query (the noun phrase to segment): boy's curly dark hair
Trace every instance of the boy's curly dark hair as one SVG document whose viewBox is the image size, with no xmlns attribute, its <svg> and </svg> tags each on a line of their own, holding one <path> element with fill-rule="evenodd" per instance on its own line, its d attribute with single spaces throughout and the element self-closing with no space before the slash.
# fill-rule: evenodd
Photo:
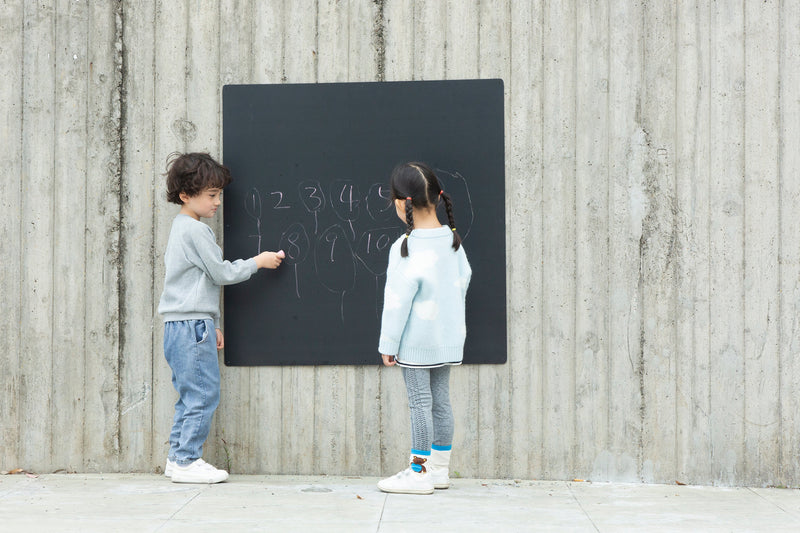
<svg viewBox="0 0 800 533">
<path fill-rule="evenodd" d="M 167 201 L 177 204 L 184 205 L 179 194 L 184 193 L 191 197 L 198 195 L 204 190 L 211 188 L 217 188 L 221 189 L 228 185 L 232 180 L 229 169 L 215 160 L 207 153 L 184 153 L 174 152 L 168 156 L 166 177 L 167 183 Z"/>
</svg>

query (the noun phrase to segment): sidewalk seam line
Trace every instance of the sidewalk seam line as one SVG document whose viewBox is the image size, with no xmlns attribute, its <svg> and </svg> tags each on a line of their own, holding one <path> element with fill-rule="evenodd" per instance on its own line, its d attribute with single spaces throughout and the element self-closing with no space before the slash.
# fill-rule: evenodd
<svg viewBox="0 0 800 533">
<path fill-rule="evenodd" d="M 778 503 L 771 500 L 767 498 L 758 492 L 755 491 L 753 487 L 743 487 L 747 490 L 758 497 L 771 505 L 776 507 L 786 514 L 790 516 L 795 519 L 799 517 L 789 510 L 785 509 L 780 505 Z"/>
<path fill-rule="evenodd" d="M 598 533 L 599 533 L 599 529 L 591 517 L 584 508 L 581 503 L 576 496 L 572 489 L 572 485 L 570 483 L 566 483 L 568 489 L 571 495 L 581 510 L 587 518 Z"/>
<path fill-rule="evenodd" d="M 378 527 L 377 525 L 376 533 L 379 533 L 381 528 L 382 520 L 389 494 L 385 494 L 384 496 L 384 500 L 378 522 Z"/>
<path fill-rule="evenodd" d="M 208 490 L 207 486 L 205 489 L 201 489 L 193 496 L 182 505 L 163 522 L 155 531 L 160 530 L 172 520 L 172 519 L 195 499 L 206 490 Z"/>
</svg>

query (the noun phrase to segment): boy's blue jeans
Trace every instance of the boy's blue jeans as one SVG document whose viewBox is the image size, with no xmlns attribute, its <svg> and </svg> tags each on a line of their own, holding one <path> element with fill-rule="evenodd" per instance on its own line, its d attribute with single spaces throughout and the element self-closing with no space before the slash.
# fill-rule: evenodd
<svg viewBox="0 0 800 533">
<path fill-rule="evenodd" d="M 174 421 L 169 439 L 170 447 L 168 458 L 180 465 L 184 466 L 202 457 L 203 445 L 209 433 L 213 414 L 219 404 L 220 394 L 220 376 L 214 322 L 210 319 L 165 322 L 164 351 L 166 359 L 172 371 L 172 383 L 179 395 L 175 408 Z"/>
</svg>

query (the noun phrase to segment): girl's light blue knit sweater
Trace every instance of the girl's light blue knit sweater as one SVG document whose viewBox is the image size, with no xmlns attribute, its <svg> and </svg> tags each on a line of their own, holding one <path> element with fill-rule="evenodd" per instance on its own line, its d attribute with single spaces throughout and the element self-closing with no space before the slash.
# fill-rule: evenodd
<svg viewBox="0 0 800 533">
<path fill-rule="evenodd" d="M 466 332 L 465 321 L 465 297 L 471 277 L 471 269 L 462 245 L 457 251 L 452 248 L 452 232 L 448 226 L 432 229 L 414 229 L 408 238 L 408 257 L 402 258 L 400 251 L 404 235 L 394 243 L 390 249 L 379 345 L 379 353 L 386 355 L 395 355 L 398 365 L 410 367 L 433 367 L 461 363 Z"/>
<path fill-rule="evenodd" d="M 220 286 L 232 284 L 248 280 L 258 269 L 254 258 L 231 262 L 223 260 L 222 250 L 216 243 L 213 231 L 209 226 L 187 215 L 178 214 L 173 222 L 165 252 L 165 282 L 158 309 L 164 322 L 213 318 L 215 327 L 219 328 L 220 310 Z"/>
</svg>

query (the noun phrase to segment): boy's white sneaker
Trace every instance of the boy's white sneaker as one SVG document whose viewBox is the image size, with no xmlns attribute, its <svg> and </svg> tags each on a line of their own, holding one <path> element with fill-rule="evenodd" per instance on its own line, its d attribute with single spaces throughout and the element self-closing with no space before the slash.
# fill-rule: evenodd
<svg viewBox="0 0 800 533">
<path fill-rule="evenodd" d="M 200 458 L 185 466 L 174 464 L 171 470 L 172 473 L 171 478 L 172 482 L 179 483 L 217 483 L 225 481 L 228 477 L 228 473 L 224 470 L 217 469 Z"/>
<path fill-rule="evenodd" d="M 171 459 L 167 459 L 164 471 L 164 475 L 167 477 L 172 477 L 173 468 L 174 468 L 176 464 L 175 462 L 170 460 Z"/>
</svg>

